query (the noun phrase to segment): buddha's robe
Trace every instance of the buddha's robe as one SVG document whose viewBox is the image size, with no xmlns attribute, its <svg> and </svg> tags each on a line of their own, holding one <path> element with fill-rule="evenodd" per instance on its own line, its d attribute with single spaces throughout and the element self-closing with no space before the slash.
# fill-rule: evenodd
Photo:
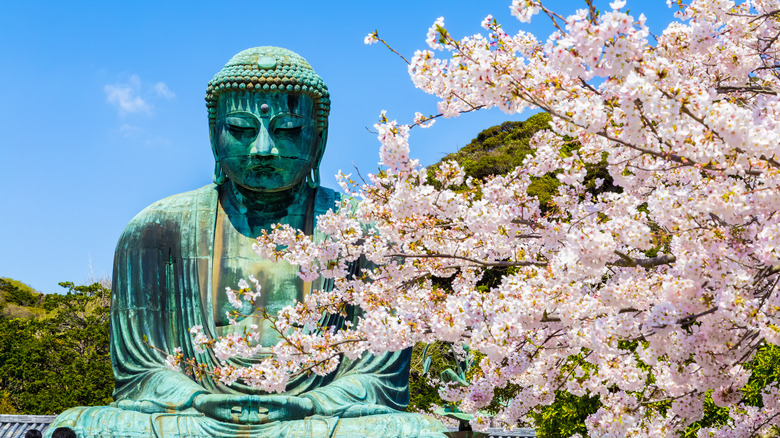
<svg viewBox="0 0 780 438">
<path fill-rule="evenodd" d="M 180 347 L 184 356 L 212 367 L 220 363 L 210 350 L 200 354 L 194 350 L 189 329 L 197 324 L 213 339 L 217 332 L 213 310 L 213 263 L 215 227 L 218 208 L 218 188 L 210 185 L 197 190 L 169 197 L 149 206 L 131 221 L 119 241 L 115 254 L 111 316 L 111 357 L 116 383 L 113 406 L 73 408 L 60 415 L 48 430 L 63 426 L 73 427 L 79 437 L 256 437 L 404 436 L 442 437 L 442 424 L 421 415 L 400 412 L 408 404 L 408 379 L 410 350 L 374 355 L 367 354 L 355 361 L 344 359 L 337 370 L 328 376 L 301 376 L 290 382 L 284 395 L 306 397 L 314 403 L 315 415 L 299 420 L 261 424 L 232 424 L 213 419 L 192 408 L 192 401 L 198 394 L 265 394 L 238 382 L 228 387 L 207 377 L 199 381 L 167 368 L 164 354 Z M 312 219 L 334 207 L 337 196 L 331 189 L 319 188 L 309 209 Z M 159 413 L 145 413 L 116 407 L 121 400 L 146 401 L 159 408 Z M 371 412 L 371 405 L 382 405 L 400 411 L 394 414 L 362 415 Z M 321 280 L 313 288 L 330 288 L 328 283 Z M 331 317 L 330 324 L 342 324 L 343 320 Z"/>
</svg>

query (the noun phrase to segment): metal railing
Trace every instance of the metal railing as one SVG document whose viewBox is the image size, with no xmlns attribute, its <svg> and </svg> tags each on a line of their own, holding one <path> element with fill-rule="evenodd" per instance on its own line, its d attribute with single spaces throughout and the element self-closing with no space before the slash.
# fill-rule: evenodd
<svg viewBox="0 0 780 438">
<path fill-rule="evenodd" d="M 36 429 L 43 433 L 46 429 L 55 419 L 57 415 L 0 415 L 0 438 L 23 438 L 27 430 Z"/>
</svg>

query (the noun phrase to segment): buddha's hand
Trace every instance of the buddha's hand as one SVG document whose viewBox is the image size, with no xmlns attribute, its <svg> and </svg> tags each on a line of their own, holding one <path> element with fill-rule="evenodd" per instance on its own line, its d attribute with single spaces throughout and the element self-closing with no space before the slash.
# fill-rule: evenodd
<svg viewBox="0 0 780 438">
<path fill-rule="evenodd" d="M 242 424 L 257 424 L 278 421 L 301 419 L 313 413 L 313 403 L 309 400 L 304 398 L 278 395 L 248 395 L 200 394 L 193 400 L 193 407 L 204 414 L 220 421 Z"/>
<path fill-rule="evenodd" d="M 150 414 L 167 412 L 171 409 L 163 404 L 143 400 L 139 401 L 124 399 L 116 402 L 115 407 L 125 410 L 130 410 Z"/>
<path fill-rule="evenodd" d="M 398 414 L 399 411 L 383 405 L 369 404 L 352 404 L 338 414 L 339 416 L 344 418 L 357 417 L 386 414 Z"/>
</svg>

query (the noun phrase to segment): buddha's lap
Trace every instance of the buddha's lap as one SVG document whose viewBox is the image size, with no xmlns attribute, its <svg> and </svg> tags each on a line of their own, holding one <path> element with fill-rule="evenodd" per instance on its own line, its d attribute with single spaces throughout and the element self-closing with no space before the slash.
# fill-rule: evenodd
<svg viewBox="0 0 780 438">
<path fill-rule="evenodd" d="M 240 437 L 309 437 L 313 438 L 326 437 L 443 437 L 441 423 L 423 415 L 401 412 L 396 413 L 349 418 L 314 416 L 304 419 L 255 425 L 226 423 L 212 419 L 193 409 L 178 412 L 149 414 L 106 406 L 102 407 L 79 407 L 70 409 L 59 415 L 47 431 L 52 431 L 57 427 L 71 427 L 79 437 L 145 438 L 150 437 L 173 438 Z"/>
</svg>

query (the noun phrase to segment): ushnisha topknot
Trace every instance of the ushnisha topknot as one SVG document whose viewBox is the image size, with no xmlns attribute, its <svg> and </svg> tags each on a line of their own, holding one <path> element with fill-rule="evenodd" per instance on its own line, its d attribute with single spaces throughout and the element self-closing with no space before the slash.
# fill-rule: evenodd
<svg viewBox="0 0 780 438">
<path fill-rule="evenodd" d="M 214 77 L 209 83 L 205 99 L 210 124 L 215 123 L 217 99 L 221 94 L 233 91 L 247 91 L 299 93 L 312 97 L 316 111 L 316 121 L 319 129 L 326 129 L 330 106 L 330 100 L 327 87 L 324 82 L 303 57 L 289 50 L 271 46 L 262 46 L 244 50 L 235 55 Z"/>
</svg>

